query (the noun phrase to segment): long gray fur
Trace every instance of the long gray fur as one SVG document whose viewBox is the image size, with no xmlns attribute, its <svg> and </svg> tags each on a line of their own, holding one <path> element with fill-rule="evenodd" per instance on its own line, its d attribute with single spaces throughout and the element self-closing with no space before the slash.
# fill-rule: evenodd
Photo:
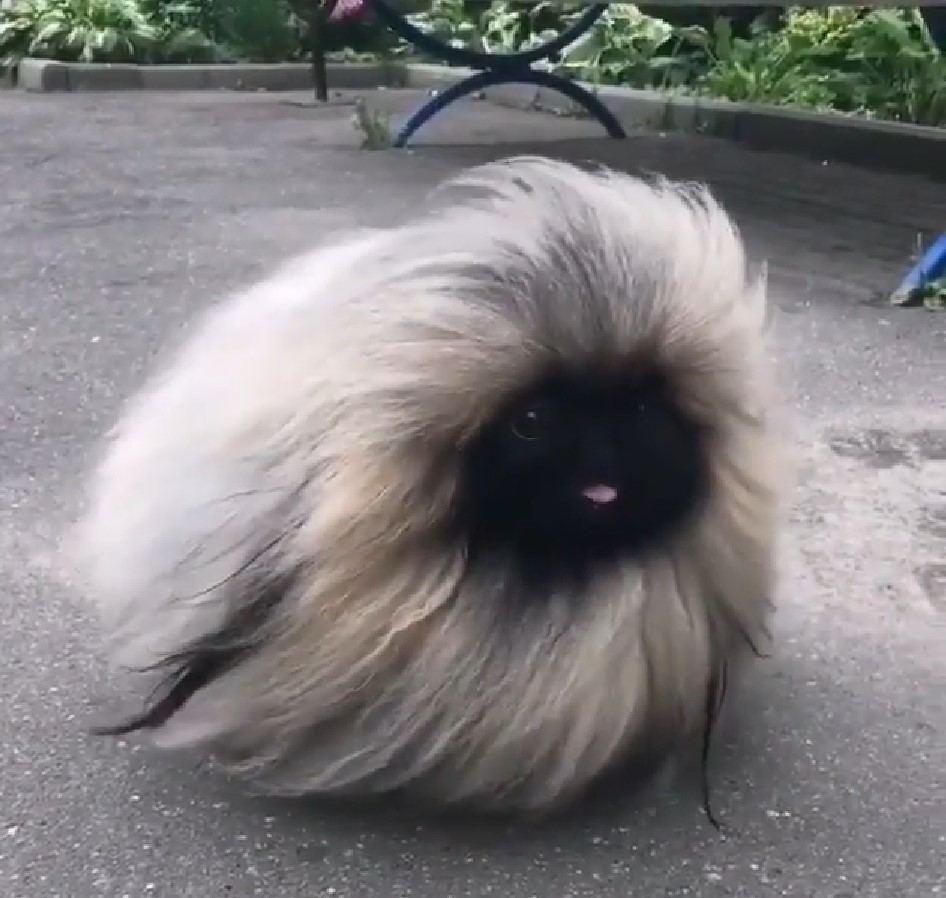
<svg viewBox="0 0 946 898">
<path fill-rule="evenodd" d="M 437 801 L 541 812 L 572 798 L 614 761 L 660 732 L 690 734 L 704 723 L 706 690 L 722 664 L 765 631 L 773 591 L 777 504 L 785 472 L 769 413 L 773 400 L 765 342 L 765 284 L 750 278 L 737 229 L 706 190 L 523 156 L 470 170 L 451 184 L 440 205 L 401 227 L 357 233 L 312 251 L 208 312 L 122 412 L 91 480 L 89 509 L 77 528 L 74 549 L 109 638 L 111 657 L 123 670 L 157 666 L 179 676 L 189 661 L 215 653 L 226 660 L 152 735 L 164 747 L 201 747 L 272 792 L 371 792 L 404 786 Z M 508 570 L 468 566 L 462 541 L 439 538 L 457 489 L 457 450 L 513 389 L 529 380 L 553 357 L 588 366 L 652 358 L 670 374 L 679 403 L 711 429 L 711 499 L 697 520 L 649 561 L 601 571 L 592 584 L 594 602 L 563 594 L 526 604 L 515 628 L 499 625 L 517 580 Z"/>
</svg>

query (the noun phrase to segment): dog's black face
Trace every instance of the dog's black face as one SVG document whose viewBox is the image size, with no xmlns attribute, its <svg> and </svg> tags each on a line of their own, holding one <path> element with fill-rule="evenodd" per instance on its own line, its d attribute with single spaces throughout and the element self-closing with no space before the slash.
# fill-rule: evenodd
<svg viewBox="0 0 946 898">
<path fill-rule="evenodd" d="M 463 524 L 468 530 L 471 554 L 501 552 L 514 557 L 527 576 L 584 571 L 591 564 L 645 551 L 671 535 L 698 507 L 706 492 L 705 434 L 674 405 L 667 382 L 655 372 L 604 378 L 583 378 L 561 374 L 549 376 L 525 394 L 510 402 L 467 448 L 464 455 Z"/>
</svg>

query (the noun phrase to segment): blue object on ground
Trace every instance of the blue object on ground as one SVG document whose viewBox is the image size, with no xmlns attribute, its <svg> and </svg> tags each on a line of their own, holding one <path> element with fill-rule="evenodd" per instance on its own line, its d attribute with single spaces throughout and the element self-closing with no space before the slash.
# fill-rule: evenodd
<svg viewBox="0 0 946 898">
<path fill-rule="evenodd" d="M 907 297 L 918 289 L 941 278 L 946 278 L 946 233 L 943 233 L 929 248 L 918 262 L 907 274 L 893 295 L 895 299 L 899 297 Z"/>
<path fill-rule="evenodd" d="M 453 46 L 417 28 L 398 10 L 386 0 L 368 0 L 371 8 L 384 24 L 409 43 L 433 57 L 451 65 L 473 68 L 475 72 L 427 101 L 411 115 L 394 140 L 394 147 L 404 147 L 409 139 L 426 123 L 456 100 L 489 87 L 505 84 L 520 83 L 534 84 L 559 91 L 584 109 L 603 126 L 611 138 L 623 138 L 627 136 L 620 123 L 595 95 L 579 84 L 548 71 L 532 68 L 536 62 L 554 60 L 557 54 L 584 35 L 607 9 L 608 3 L 593 4 L 574 22 L 553 40 L 525 51 L 505 54 L 482 52 Z"/>
<path fill-rule="evenodd" d="M 946 277 L 946 233 L 943 233 L 905 277 L 895 294 L 897 296 L 917 289 L 932 281 Z M 931 37 L 941 52 L 946 53 L 946 6 L 925 6 L 919 10 L 926 24 Z"/>
</svg>

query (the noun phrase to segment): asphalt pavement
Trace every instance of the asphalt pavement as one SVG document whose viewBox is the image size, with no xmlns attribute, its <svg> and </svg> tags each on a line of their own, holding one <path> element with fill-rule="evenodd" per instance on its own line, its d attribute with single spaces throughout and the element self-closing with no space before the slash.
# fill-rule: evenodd
<svg viewBox="0 0 946 898">
<path fill-rule="evenodd" d="M 607 142 L 593 123 L 469 103 L 431 129 L 413 151 L 362 152 L 343 102 L 316 111 L 301 98 L 262 94 L 36 95 L 0 92 L 0 748 L 0 896 L 7 898 L 474 898 L 683 898 L 929 898 L 946 894 L 946 314 L 889 308 L 884 301 L 922 239 L 946 229 L 946 186 L 772 154 L 757 154 L 704 138 L 651 135 Z M 106 676 L 94 626 L 57 554 L 57 541 L 76 510 L 78 484 L 92 448 L 157 352 L 195 310 L 325 234 L 350 225 L 398 221 L 437 180 L 465 165 L 525 150 L 709 181 L 740 222 L 754 257 L 770 262 L 777 359 L 799 474 L 785 538 L 774 658 L 757 664 L 739 694 L 739 724 L 727 726 L 713 762 L 714 802 L 725 833 L 708 826 L 692 783 L 664 782 L 611 808 L 578 808 L 561 821 L 536 829 L 469 821 L 427 821 L 406 808 L 342 809 L 260 798 L 193 760 L 159 755 L 135 742 L 92 738 L 86 729 L 123 688 Z M 400 109 L 408 99 L 389 93 L 383 102 Z"/>
</svg>

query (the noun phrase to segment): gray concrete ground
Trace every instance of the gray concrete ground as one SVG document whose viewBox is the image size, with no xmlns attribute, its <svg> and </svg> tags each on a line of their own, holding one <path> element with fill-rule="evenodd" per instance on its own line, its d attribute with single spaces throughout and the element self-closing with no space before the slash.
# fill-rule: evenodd
<svg viewBox="0 0 946 898">
<path fill-rule="evenodd" d="M 946 228 L 946 186 L 743 151 L 709 141 L 644 135 L 621 144 L 599 140 L 594 125 L 471 104 L 433 129 L 413 153 L 358 153 L 347 107 L 314 111 L 269 95 L 86 95 L 30 97 L 8 92 L 0 98 L 0 415 L 0 658 L 0 894 L 8 898 L 315 898 L 406 898 L 626 896 L 925 898 L 946 893 L 946 315 L 886 309 L 877 297 L 894 285 L 920 235 Z M 757 667 L 743 690 L 740 726 L 728 728 L 714 763 L 716 805 L 728 832 L 722 837 L 706 825 L 691 784 L 661 785 L 621 807 L 580 813 L 537 831 L 418 820 L 402 809 L 357 813 L 263 800 L 188 761 L 157 756 L 133 743 L 92 739 L 83 730 L 119 691 L 96 656 L 96 632 L 56 559 L 56 539 L 75 508 L 76 486 L 91 446 L 177 323 L 223 290 L 248 280 L 325 232 L 357 223 L 396 221 L 433 182 L 462 165 L 525 149 L 709 180 L 737 216 L 756 258 L 770 258 L 779 357 L 800 471 L 785 547 L 777 655 Z"/>
</svg>

